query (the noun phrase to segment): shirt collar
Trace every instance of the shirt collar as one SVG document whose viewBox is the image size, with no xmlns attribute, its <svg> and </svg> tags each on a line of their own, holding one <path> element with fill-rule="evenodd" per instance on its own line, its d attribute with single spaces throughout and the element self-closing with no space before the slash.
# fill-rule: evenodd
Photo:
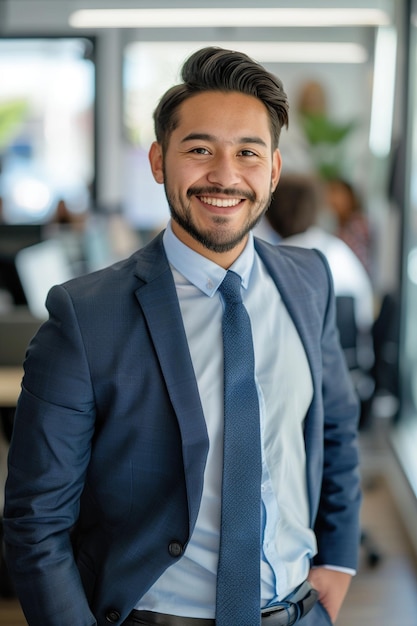
<svg viewBox="0 0 417 626">
<path fill-rule="evenodd" d="M 225 276 L 226 270 L 193 250 L 180 241 L 172 231 L 171 222 L 169 222 L 163 236 L 163 242 L 165 250 L 169 263 L 191 283 L 208 296 L 212 298 Z M 240 276 L 242 281 L 242 285 L 246 290 L 248 287 L 255 256 L 253 236 L 250 231 L 247 244 L 242 252 L 230 268 Z"/>
</svg>

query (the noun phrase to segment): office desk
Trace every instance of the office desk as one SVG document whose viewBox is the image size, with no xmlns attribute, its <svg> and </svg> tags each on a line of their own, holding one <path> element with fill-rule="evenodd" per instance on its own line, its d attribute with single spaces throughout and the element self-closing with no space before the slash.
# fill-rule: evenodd
<svg viewBox="0 0 417 626">
<path fill-rule="evenodd" d="M 23 369 L 19 366 L 14 367 L 0 367 L 0 407 L 15 407 L 20 393 L 20 387 L 23 374 Z"/>
</svg>

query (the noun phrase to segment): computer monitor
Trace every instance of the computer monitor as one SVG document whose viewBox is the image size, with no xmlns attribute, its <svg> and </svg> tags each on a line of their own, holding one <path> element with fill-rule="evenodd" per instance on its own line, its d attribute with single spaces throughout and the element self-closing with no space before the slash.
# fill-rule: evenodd
<svg viewBox="0 0 417 626">
<path fill-rule="evenodd" d="M 60 239 L 50 239 L 23 249 L 16 254 L 16 268 L 26 297 L 28 309 L 33 316 L 39 319 L 46 319 L 48 315 L 45 303 L 48 292 L 53 285 L 62 283 L 73 277 L 72 268 L 59 240 Z"/>
</svg>

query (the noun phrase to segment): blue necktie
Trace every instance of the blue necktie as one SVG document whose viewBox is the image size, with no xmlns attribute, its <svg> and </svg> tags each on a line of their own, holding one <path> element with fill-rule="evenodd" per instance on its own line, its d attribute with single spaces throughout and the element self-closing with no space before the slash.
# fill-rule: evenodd
<svg viewBox="0 0 417 626">
<path fill-rule="evenodd" d="M 224 369 L 224 449 L 221 528 L 217 581 L 216 626 L 256 626 L 260 624 L 260 553 L 261 531 L 261 454 L 259 408 L 258 397 L 254 377 L 254 355 L 250 320 L 241 298 L 241 278 L 235 273 L 229 270 L 219 288 L 225 303 L 223 319 Z"/>
</svg>

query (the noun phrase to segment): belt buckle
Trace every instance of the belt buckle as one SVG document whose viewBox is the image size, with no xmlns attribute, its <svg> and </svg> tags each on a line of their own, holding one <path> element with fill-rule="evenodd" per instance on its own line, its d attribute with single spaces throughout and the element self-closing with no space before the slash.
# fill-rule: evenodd
<svg viewBox="0 0 417 626">
<path fill-rule="evenodd" d="M 267 618 L 278 613 L 282 613 L 288 611 L 291 605 L 288 602 L 288 606 L 281 606 L 271 607 L 271 609 L 264 611 L 262 611 L 261 615 L 262 619 Z"/>
<path fill-rule="evenodd" d="M 290 602 L 286 602 L 284 599 L 281 604 L 275 606 L 271 606 L 271 608 L 261 612 L 261 615 L 262 619 L 263 619 L 267 617 L 271 617 L 273 615 L 282 615 L 280 614 L 285 613 L 289 616 L 289 612 L 293 606 L 294 605 Z"/>
<path fill-rule="evenodd" d="M 295 605 L 290 603 L 286 603 L 283 605 L 272 607 L 268 610 L 262 613 L 262 617 L 261 622 L 267 626 L 269 623 L 268 618 L 272 618 L 270 620 L 271 626 L 289 626 L 294 625 L 298 618 L 297 610 Z"/>
<path fill-rule="evenodd" d="M 318 599 L 318 592 L 312 587 L 308 581 L 304 581 L 297 589 L 279 604 L 262 611 L 262 619 L 267 618 L 274 615 L 278 618 L 284 614 L 292 621 L 288 623 L 293 624 L 293 620 L 297 621 L 306 615 L 311 609 Z"/>
</svg>

